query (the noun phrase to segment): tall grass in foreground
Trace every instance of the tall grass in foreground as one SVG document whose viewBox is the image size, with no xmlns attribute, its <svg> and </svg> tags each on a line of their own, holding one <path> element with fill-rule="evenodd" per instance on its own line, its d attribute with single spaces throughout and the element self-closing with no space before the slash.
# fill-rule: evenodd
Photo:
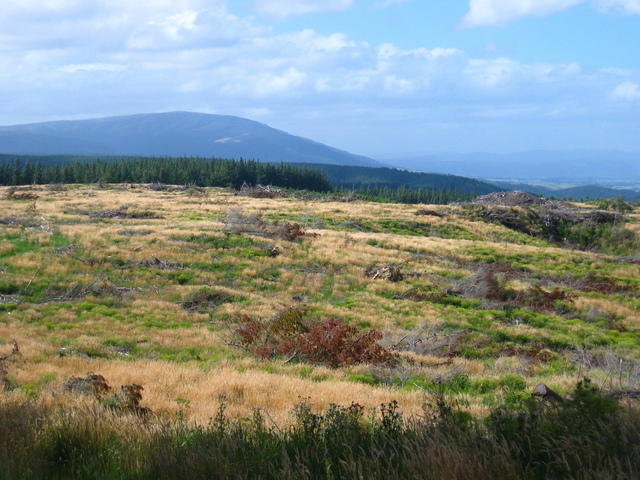
<svg viewBox="0 0 640 480">
<path fill-rule="evenodd" d="M 115 411 L 97 404 L 61 408 L 5 397 L 0 404 L 0 478 L 26 478 L 171 479 L 175 478 L 252 479 L 529 479 L 606 478 L 625 479 L 640 478 L 640 411 L 636 405 L 622 407 L 613 400 L 602 397 L 586 383 L 580 383 L 573 393 L 574 401 L 552 404 L 526 401 L 516 407 L 496 407 L 486 419 L 476 419 L 456 408 L 443 394 L 435 394 L 421 417 L 405 419 L 395 402 L 381 405 L 377 412 L 371 412 L 356 404 L 346 407 L 332 405 L 325 413 L 313 413 L 310 403 L 302 401 L 293 408 L 291 425 L 285 428 L 271 424 L 268 415 L 256 410 L 251 417 L 232 421 L 225 414 L 225 399 L 221 399 L 217 413 L 205 426 L 188 423 L 182 415 L 172 419 L 140 418 Z"/>
</svg>

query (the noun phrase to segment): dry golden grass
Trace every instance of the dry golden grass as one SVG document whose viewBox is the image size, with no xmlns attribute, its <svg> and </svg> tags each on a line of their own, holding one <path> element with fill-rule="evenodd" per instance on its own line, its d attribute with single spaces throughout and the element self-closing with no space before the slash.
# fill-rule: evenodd
<svg viewBox="0 0 640 480">
<path fill-rule="evenodd" d="M 356 402 L 371 408 L 396 398 L 405 412 L 418 412 L 426 397 L 416 382 L 445 382 L 459 372 L 473 379 L 500 377 L 511 373 L 521 375 L 529 389 L 541 380 L 566 392 L 574 386 L 577 376 L 570 348 L 553 350 L 556 358 L 566 363 L 566 369 L 514 351 L 528 347 L 527 342 L 510 338 L 531 338 L 538 342 L 572 338 L 578 346 L 584 328 L 603 334 L 587 322 L 564 327 L 561 315 L 547 312 L 551 328 L 535 326 L 506 318 L 502 305 L 469 306 L 393 299 L 414 286 L 457 291 L 482 263 L 508 260 L 521 263 L 529 275 L 507 281 L 508 288 L 523 292 L 541 275 L 583 277 L 587 261 L 591 270 L 622 282 L 639 278 L 640 266 L 626 262 L 612 263 L 607 255 L 569 250 L 539 240 L 507 242 L 510 232 L 500 225 L 472 222 L 455 215 L 455 207 L 428 207 L 450 212 L 443 218 L 414 215 L 419 206 L 237 197 L 221 189 L 208 189 L 205 197 L 192 198 L 179 191 L 154 191 L 139 186 L 107 189 L 75 186 L 62 193 L 39 188 L 35 212 L 27 212 L 28 203 L 8 200 L 0 188 L 0 212 L 25 220 L 25 225 L 0 225 L 0 287 L 10 292 L 0 298 L 0 320 L 0 355 L 17 341 L 23 354 L 10 373 L 21 385 L 35 385 L 38 393 L 52 392 L 70 376 L 96 372 L 106 377 L 113 387 L 133 382 L 144 386 L 143 404 L 158 412 L 172 413 L 184 407 L 186 398 L 192 418 L 205 421 L 216 412 L 218 394 L 227 395 L 230 416 L 241 416 L 263 407 L 277 423 L 284 423 L 299 397 L 310 397 L 315 407 Z M 382 330 L 386 347 L 422 329 L 443 336 L 459 333 L 462 344 L 440 351 L 407 351 L 402 366 L 383 373 L 365 364 L 336 370 L 278 359 L 261 363 L 233 345 L 233 330 L 242 314 L 266 321 L 292 305 L 304 307 L 310 319 L 342 318 L 351 325 Z M 239 209 L 245 215 L 261 213 L 264 220 L 294 221 L 317 235 L 293 242 L 266 237 L 258 230 L 250 234 L 229 235 L 223 231 L 228 210 Z M 573 292 L 574 316 L 585 316 L 592 308 L 619 319 L 630 335 L 638 330 L 637 296 L 617 297 Z M 375 227 L 385 220 L 445 229 L 456 225 L 475 236 L 476 240 L 372 231 L 352 226 L 359 223 Z M 125 204 L 134 212 L 152 211 L 164 219 L 97 219 L 72 212 L 116 210 Z M 365 277 L 364 269 L 371 265 L 396 264 L 406 276 L 397 284 Z M 211 291 L 229 299 L 188 312 L 181 303 L 203 291 Z M 478 397 L 467 396 L 473 413 L 487 410 Z M 633 361 L 639 356 L 628 344 L 616 354 Z M 266 245 L 278 244 L 279 256 L 266 256 Z M 167 268 L 140 266 L 155 258 L 164 262 Z M 361 381 L 373 376 L 383 378 L 376 387 Z M 594 368 L 591 373 L 597 379 L 606 378 L 606 370 Z M 72 244 L 75 249 L 66 253 L 56 249 Z M 438 342 L 425 334 L 423 342 Z M 614 343 L 602 348 L 616 350 Z"/>
<path fill-rule="evenodd" d="M 99 360 L 76 357 L 52 359 L 46 363 L 31 362 L 22 366 L 16 378 L 23 383 L 40 383 L 43 387 L 43 393 L 53 398 L 60 395 L 59 386 L 72 376 L 83 376 L 92 372 L 98 372 L 107 379 L 112 388 L 134 383 L 144 386 L 142 406 L 147 406 L 160 415 L 172 415 L 183 407 L 184 401 L 188 401 L 188 413 L 193 420 L 204 423 L 216 414 L 219 395 L 225 395 L 228 407 L 229 418 L 247 417 L 256 408 L 264 409 L 272 420 L 279 425 L 287 424 L 291 419 L 290 414 L 293 406 L 303 400 L 311 401 L 317 411 L 324 410 L 332 403 L 346 405 L 357 402 L 368 408 L 376 408 L 382 403 L 398 400 L 406 414 L 416 414 L 421 410 L 425 395 L 419 392 L 401 392 L 391 388 L 371 387 L 366 385 L 337 380 L 317 381 L 301 378 L 293 374 L 276 374 L 260 371 L 260 364 L 250 362 L 234 366 L 223 363 L 217 365 L 181 364 L 150 360 L 129 361 L 113 360 Z M 333 372 L 318 368 L 314 374 L 320 378 Z M 37 347 L 33 342 L 24 342 L 22 349 Z"/>
</svg>

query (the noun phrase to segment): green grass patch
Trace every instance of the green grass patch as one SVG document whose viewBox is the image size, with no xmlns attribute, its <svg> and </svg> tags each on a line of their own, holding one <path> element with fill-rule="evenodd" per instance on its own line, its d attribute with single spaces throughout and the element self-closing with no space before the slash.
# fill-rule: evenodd
<svg viewBox="0 0 640 480">
<path fill-rule="evenodd" d="M 361 373 L 353 373 L 348 376 L 348 381 L 359 383 L 363 383 L 369 385 L 376 385 L 379 383 L 373 375 L 369 373 L 359 374 Z"/>
</svg>

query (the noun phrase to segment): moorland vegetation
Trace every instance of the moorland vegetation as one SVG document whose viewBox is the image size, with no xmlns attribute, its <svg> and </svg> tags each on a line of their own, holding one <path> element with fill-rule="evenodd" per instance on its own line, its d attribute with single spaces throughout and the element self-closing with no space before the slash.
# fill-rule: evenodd
<svg viewBox="0 0 640 480">
<path fill-rule="evenodd" d="M 451 205 L 416 205 L 365 201 L 349 195 L 298 195 L 275 188 L 226 189 L 139 183 L 111 184 L 105 180 L 91 185 L 61 184 L 2 187 L 0 194 L 0 377 L 0 478 L 637 478 L 640 473 L 638 388 L 640 376 L 638 217 L 636 207 L 620 201 L 597 205 L 543 202 L 522 194 L 500 194 Z"/>
</svg>

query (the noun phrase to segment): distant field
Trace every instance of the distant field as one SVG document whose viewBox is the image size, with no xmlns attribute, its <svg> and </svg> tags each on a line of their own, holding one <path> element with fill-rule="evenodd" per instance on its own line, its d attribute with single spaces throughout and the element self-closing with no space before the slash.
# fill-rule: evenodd
<svg viewBox="0 0 640 480">
<path fill-rule="evenodd" d="M 460 400 L 470 414 L 481 415 L 494 406 L 526 399 L 540 381 L 565 394 L 585 375 L 601 388 L 638 388 L 640 374 L 639 259 L 636 240 L 625 245 L 625 252 L 592 247 L 588 250 L 505 227 L 500 222 L 484 221 L 465 206 L 435 206 L 240 197 L 222 189 L 151 189 L 138 185 L 28 187 L 8 196 L 9 188 L 0 189 L 0 355 L 9 355 L 16 342 L 21 354 L 3 361 L 5 389 L 25 398 L 60 399 L 60 388 L 70 377 L 100 374 L 113 386 L 136 384 L 143 387 L 141 405 L 160 415 L 183 414 L 200 423 L 215 415 L 218 395 L 225 395 L 230 417 L 246 416 L 261 407 L 277 425 L 289 423 L 292 406 L 307 398 L 316 410 L 356 402 L 368 408 L 396 399 L 406 415 L 419 414 L 430 392 L 443 388 L 447 395 Z M 289 333 L 274 326 L 287 321 L 301 332 L 332 317 L 362 333 L 374 329 L 382 333 L 379 344 L 396 357 L 392 362 L 372 364 L 351 361 L 337 367 L 282 345 Z M 251 344 L 237 334 L 250 320 L 265 329 Z M 627 214 L 626 232 L 638 232 L 637 213 Z"/>
</svg>

